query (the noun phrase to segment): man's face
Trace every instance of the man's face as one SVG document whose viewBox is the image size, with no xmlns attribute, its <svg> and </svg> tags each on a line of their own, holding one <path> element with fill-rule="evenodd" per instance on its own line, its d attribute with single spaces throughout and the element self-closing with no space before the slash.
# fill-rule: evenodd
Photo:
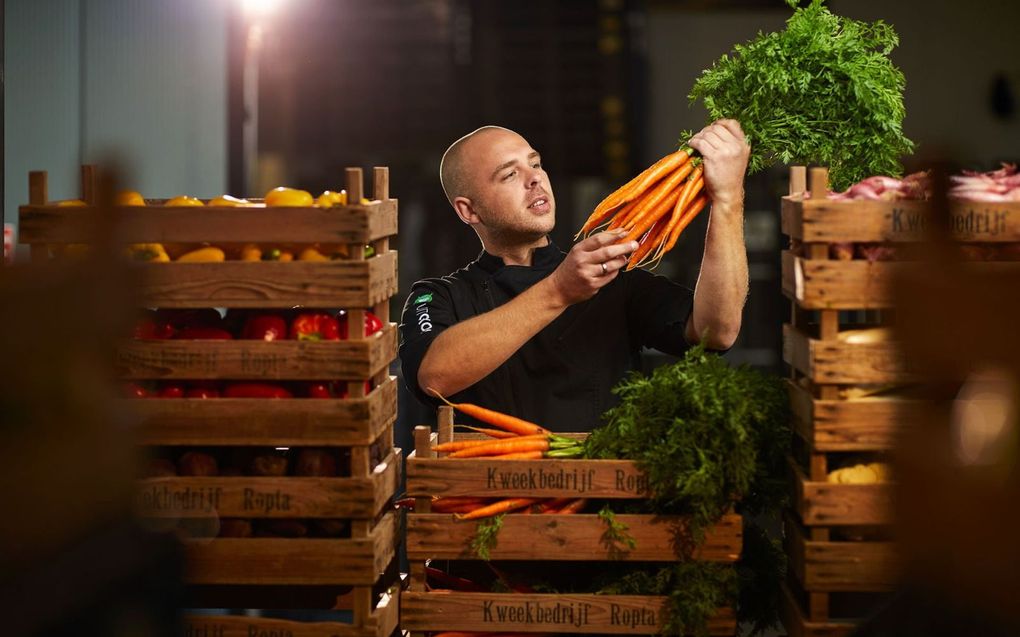
<svg viewBox="0 0 1020 637">
<path fill-rule="evenodd" d="M 532 240 L 546 235 L 553 229 L 555 222 L 555 202 L 548 176 L 542 167 L 540 156 L 524 138 L 510 131 L 490 130 L 472 139 L 467 158 L 471 179 L 471 203 L 483 226 L 487 231 L 504 239 Z"/>
</svg>

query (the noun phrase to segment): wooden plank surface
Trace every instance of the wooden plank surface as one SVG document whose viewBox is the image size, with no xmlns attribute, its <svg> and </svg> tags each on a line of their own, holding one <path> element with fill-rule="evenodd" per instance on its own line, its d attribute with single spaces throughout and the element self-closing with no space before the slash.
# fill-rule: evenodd
<svg viewBox="0 0 1020 637">
<path fill-rule="evenodd" d="M 635 549 L 603 540 L 608 526 L 596 515 L 510 515 L 505 517 L 495 546 L 490 549 L 491 558 L 505 560 L 590 560 L 669 561 L 688 559 L 719 562 L 734 562 L 740 555 L 742 544 L 742 518 L 735 514 L 726 515 L 717 525 L 707 531 L 704 544 L 692 551 L 693 540 L 687 532 L 684 517 L 618 514 L 615 519 L 628 527 L 627 533 L 636 541 Z M 477 559 L 469 546 L 479 523 L 458 521 L 450 514 L 408 514 L 406 537 L 408 558 L 413 559 Z"/>
<path fill-rule="evenodd" d="M 916 401 L 880 396 L 846 400 L 825 400 L 814 398 L 808 390 L 790 381 L 788 387 L 790 397 L 794 431 L 816 452 L 873 451 L 891 449 L 895 444 L 897 432 L 917 418 L 919 406 Z"/>
<path fill-rule="evenodd" d="M 782 622 L 787 631 L 789 637 L 849 637 L 855 628 L 855 624 L 847 621 L 809 621 L 801 609 L 799 604 L 787 587 L 783 584 L 780 613 Z"/>
<path fill-rule="evenodd" d="M 782 199 L 781 225 L 784 233 L 796 239 L 808 242 L 897 242 L 922 240 L 926 238 L 927 225 L 926 210 L 930 204 L 920 201 L 843 201 L 804 199 L 798 196 L 789 196 Z M 968 242 L 1020 242 L 1020 202 L 987 203 L 950 200 L 951 229 L 955 239 Z"/>
<path fill-rule="evenodd" d="M 280 340 L 271 342 L 252 340 L 124 340 L 118 343 L 116 355 L 117 374 L 122 378 L 145 379 L 188 379 L 211 378 L 216 379 L 359 380 L 368 379 L 381 370 L 386 369 L 397 354 L 397 327 L 391 323 L 381 331 L 363 340 L 317 341 Z"/>
<path fill-rule="evenodd" d="M 318 262 L 251 262 L 231 261 L 215 263 L 146 263 L 137 265 L 141 282 L 139 294 L 147 306 L 164 308 L 187 307 L 275 308 L 297 306 L 332 308 L 370 307 L 393 296 L 397 290 L 397 252 L 391 251 L 365 260 Z"/>
<path fill-rule="evenodd" d="M 885 541 L 813 541 L 807 538 L 804 531 L 796 521 L 788 518 L 785 525 L 785 544 L 790 569 L 805 590 L 813 592 L 880 592 L 893 590 L 898 581 L 898 563 L 894 543 Z"/>
<path fill-rule="evenodd" d="M 664 597 L 612 595 L 557 595 L 435 592 L 425 593 L 404 591 L 401 596 L 401 629 L 413 631 L 457 631 L 634 634 L 655 634 L 663 622 Z M 735 615 L 731 609 L 721 609 L 709 621 L 709 635 L 734 635 L 736 628 Z"/>
<path fill-rule="evenodd" d="M 904 356 L 895 342 L 860 343 L 847 343 L 836 340 L 823 340 L 810 338 L 803 332 L 788 324 L 783 325 L 783 360 L 817 384 L 886 384 L 907 383 L 918 380 L 918 375 L 909 370 Z"/>
<path fill-rule="evenodd" d="M 810 526 L 886 525 L 892 523 L 892 499 L 893 483 L 855 484 L 842 484 L 808 480 L 803 471 L 795 462 L 791 461 L 795 491 L 793 505 L 795 510 L 805 525 Z"/>
<path fill-rule="evenodd" d="M 457 496 L 544 497 L 578 497 L 632 499 L 648 496 L 648 479 L 633 462 L 622 460 L 554 460 L 432 459 L 409 457 L 407 463 L 407 493 L 412 496 Z"/>
<path fill-rule="evenodd" d="M 395 421 L 397 398 L 396 378 L 390 376 L 387 381 L 373 390 L 365 399 L 298 399 L 130 399 L 122 402 L 139 424 L 134 434 L 141 444 L 152 445 L 335 446 L 370 445 Z"/>
<path fill-rule="evenodd" d="M 782 252 L 782 284 L 784 294 L 805 309 L 878 309 L 892 307 L 893 300 L 889 284 L 893 271 L 905 264 L 889 262 L 869 262 L 865 260 L 840 261 L 836 260 L 816 260 L 797 257 L 787 249 Z"/>
<path fill-rule="evenodd" d="M 234 207 L 169 207 L 153 205 L 116 211 L 117 239 L 126 243 L 280 243 L 369 243 L 378 239 L 396 235 L 398 228 L 398 200 L 392 199 L 368 204 L 329 208 L 301 207 L 242 208 Z M 88 229 L 94 225 L 94 209 L 87 207 L 59 207 L 49 206 L 20 206 L 19 241 L 31 244 L 41 243 L 52 244 L 88 242 L 94 238 Z"/>
<path fill-rule="evenodd" d="M 371 476 L 336 478 L 298 477 L 165 477 L 144 479 L 139 482 L 136 500 L 138 512 L 142 517 L 175 518 L 185 517 L 268 518 L 349 518 L 373 519 L 386 504 L 395 491 L 399 480 L 400 455 L 391 452 L 385 460 L 374 467 Z"/>
<path fill-rule="evenodd" d="M 374 583 L 395 554 L 398 524 L 396 514 L 392 512 L 385 515 L 366 538 L 355 539 L 251 538 L 219 538 L 208 540 L 185 540 L 186 567 L 184 580 L 190 584 L 223 584 L 370 585 Z"/>
<path fill-rule="evenodd" d="M 389 637 L 397 627 L 399 618 L 399 606 L 397 597 L 384 594 L 383 599 L 373 611 L 368 620 L 361 627 L 348 623 L 324 621 L 306 622 L 255 617 L 209 615 L 185 615 L 182 619 L 184 635 L 196 637 Z"/>
</svg>

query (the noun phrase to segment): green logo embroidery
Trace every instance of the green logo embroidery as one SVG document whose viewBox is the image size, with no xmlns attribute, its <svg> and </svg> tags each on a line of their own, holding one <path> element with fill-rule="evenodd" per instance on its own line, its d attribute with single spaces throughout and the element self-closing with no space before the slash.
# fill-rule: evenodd
<svg viewBox="0 0 1020 637">
<path fill-rule="evenodd" d="M 421 295 L 415 299 L 414 303 L 416 304 L 427 303 L 432 301 L 432 293 L 427 293 Z"/>
</svg>

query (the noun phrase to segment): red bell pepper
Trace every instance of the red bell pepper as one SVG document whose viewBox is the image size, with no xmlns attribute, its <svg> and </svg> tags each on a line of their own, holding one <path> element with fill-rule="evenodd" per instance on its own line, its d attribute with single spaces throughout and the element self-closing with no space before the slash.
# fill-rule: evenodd
<svg viewBox="0 0 1020 637">
<path fill-rule="evenodd" d="M 233 340 L 233 335 L 224 329 L 213 327 L 187 327 L 178 331 L 174 337 L 176 339 L 201 340 Z"/>
<path fill-rule="evenodd" d="M 127 398 L 150 398 L 151 394 L 148 389 L 136 383 L 129 382 L 123 384 L 123 395 Z"/>
<path fill-rule="evenodd" d="M 134 327 L 132 335 L 134 339 L 158 339 L 162 340 L 172 338 L 175 331 L 173 327 L 159 316 L 155 311 L 149 311 L 139 318 Z"/>
<path fill-rule="evenodd" d="M 347 388 L 347 381 L 335 381 L 331 383 L 331 389 L 335 397 L 343 399 L 348 398 L 349 394 Z M 364 386 L 366 396 L 372 390 L 371 381 L 365 381 Z"/>
<path fill-rule="evenodd" d="M 291 392 L 282 386 L 266 383 L 234 383 L 227 385 L 223 393 L 223 397 L 230 398 L 292 398 Z"/>
<path fill-rule="evenodd" d="M 159 319 L 169 324 L 176 329 L 181 329 L 191 327 L 211 327 L 222 328 L 223 319 L 219 312 L 212 308 L 202 308 L 200 309 L 162 309 L 157 312 Z"/>
<path fill-rule="evenodd" d="M 310 382 L 305 388 L 305 392 L 308 398 L 326 399 L 335 398 L 328 382 Z"/>
<path fill-rule="evenodd" d="M 182 398 L 184 395 L 184 390 L 183 385 L 176 383 L 170 383 L 160 387 L 157 393 L 157 398 Z"/>
<path fill-rule="evenodd" d="M 190 387 L 184 393 L 184 397 L 187 398 L 208 399 L 220 397 L 220 392 L 217 388 L 203 387 Z"/>
<path fill-rule="evenodd" d="M 304 313 L 297 316 L 291 324 L 290 335 L 292 339 L 317 341 L 326 340 L 340 340 L 339 331 L 339 323 L 337 319 L 324 313 Z"/>
<path fill-rule="evenodd" d="M 365 311 L 365 337 L 369 336 L 383 329 L 383 323 L 373 312 Z M 336 316 L 339 323 L 339 336 L 341 340 L 347 340 L 349 337 L 348 322 L 348 315 L 346 311 L 342 310 Z"/>
<path fill-rule="evenodd" d="M 287 325 L 285 320 L 281 316 L 272 314 L 257 314 L 248 317 L 244 324 L 241 338 L 248 339 L 270 341 L 287 339 Z"/>
</svg>

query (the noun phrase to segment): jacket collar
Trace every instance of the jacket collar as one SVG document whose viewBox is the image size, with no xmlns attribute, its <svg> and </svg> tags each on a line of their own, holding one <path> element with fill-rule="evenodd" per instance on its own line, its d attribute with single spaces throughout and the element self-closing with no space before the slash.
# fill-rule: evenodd
<svg viewBox="0 0 1020 637">
<path fill-rule="evenodd" d="M 536 249 L 532 255 L 532 263 L 530 267 L 533 270 L 551 270 L 558 266 L 563 258 L 563 253 L 553 242 L 549 237 L 547 245 Z M 475 261 L 479 267 L 490 274 L 494 274 L 505 267 L 524 267 L 522 266 L 506 266 L 502 258 L 491 254 L 483 250 Z"/>
</svg>

